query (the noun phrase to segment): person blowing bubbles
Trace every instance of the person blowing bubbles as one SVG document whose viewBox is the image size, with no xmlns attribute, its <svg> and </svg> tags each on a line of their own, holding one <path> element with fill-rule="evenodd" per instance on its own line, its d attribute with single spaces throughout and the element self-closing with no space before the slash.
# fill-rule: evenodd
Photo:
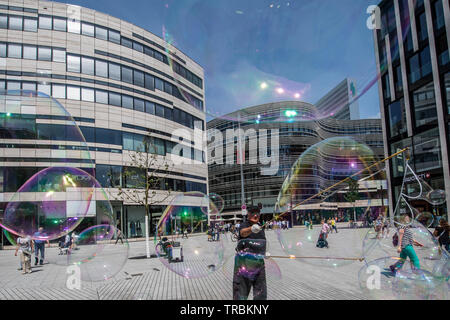
<svg viewBox="0 0 450 320">
<path fill-rule="evenodd" d="M 263 227 L 259 224 L 260 216 L 260 209 L 256 208 L 249 209 L 248 220 L 240 225 L 238 232 L 238 243 L 236 250 L 233 283 L 233 300 L 247 300 L 251 289 L 253 286 L 253 294 L 254 300 L 267 300 L 267 290 L 265 268 L 264 258 L 266 253 L 266 239 Z"/>
</svg>

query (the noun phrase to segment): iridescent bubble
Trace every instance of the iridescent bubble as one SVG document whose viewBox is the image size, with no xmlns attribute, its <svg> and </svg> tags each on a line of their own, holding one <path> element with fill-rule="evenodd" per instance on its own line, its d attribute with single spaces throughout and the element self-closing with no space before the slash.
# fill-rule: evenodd
<svg viewBox="0 0 450 320">
<path fill-rule="evenodd" d="M 205 212 L 218 212 L 214 204 L 207 196 L 200 192 L 188 192 L 176 196 L 167 207 L 160 219 L 157 226 L 157 233 L 162 241 L 162 243 L 157 245 L 155 249 L 158 256 L 162 264 L 170 270 L 185 278 L 199 278 L 204 277 L 222 268 L 226 258 L 225 256 L 226 252 L 224 243 L 228 238 L 219 230 L 219 226 L 212 223 L 211 215 L 205 214 Z M 212 227 L 214 235 L 213 241 L 209 241 L 205 231 Z"/>
<path fill-rule="evenodd" d="M 428 228 L 432 226 L 434 221 L 434 216 L 431 212 L 426 211 L 419 213 L 414 219 L 423 225 Z"/>
<path fill-rule="evenodd" d="M 123 268 L 127 261 L 129 252 L 129 245 L 126 239 L 120 242 L 114 239 L 117 234 L 117 228 L 112 225 L 95 225 L 81 232 L 75 243 L 75 248 L 69 256 L 70 264 L 74 264 L 79 266 L 81 273 L 81 280 L 93 282 L 109 280 L 118 274 Z"/>
<path fill-rule="evenodd" d="M 278 232 L 278 239 L 283 249 L 287 254 L 299 257 L 296 261 L 322 266 L 337 267 L 359 261 L 363 258 L 362 244 L 368 229 L 341 229 L 339 233 L 331 234 L 331 227 L 326 222 L 337 215 L 337 209 L 344 210 L 348 218 L 352 220 L 367 220 L 380 212 L 380 203 L 376 202 L 377 206 L 372 206 L 372 194 L 370 190 L 379 186 L 383 183 L 384 173 L 378 166 L 377 160 L 373 152 L 369 147 L 350 138 L 331 138 L 314 145 L 304 152 L 294 164 L 279 193 L 275 210 L 282 216 L 290 213 L 291 209 L 306 213 L 310 211 L 315 218 L 315 224 L 322 223 L 310 230 L 294 229 L 287 232 Z M 334 240 L 339 238 L 339 242 L 345 239 L 346 246 L 338 246 Z"/>
<path fill-rule="evenodd" d="M 86 215 L 95 212 L 95 206 L 94 195 L 96 183 L 95 178 L 82 169 L 65 167 L 51 167 L 40 171 L 33 176 L 12 196 L 7 205 L 1 225 L 10 232 L 22 236 L 28 236 L 35 240 L 53 240 L 62 237 L 75 229 Z M 35 234 L 40 226 L 45 230 L 42 234 Z"/>
<path fill-rule="evenodd" d="M 215 210 L 217 211 L 217 214 L 219 214 L 223 211 L 225 204 L 225 202 L 223 198 L 219 195 L 215 193 L 210 193 L 208 196 L 210 200 L 211 201 L 213 202 Z"/>
<path fill-rule="evenodd" d="M 397 299 L 406 300 L 448 300 L 448 291 L 447 284 L 443 277 L 438 277 L 427 271 L 419 269 L 420 270 L 401 270 L 397 271 L 392 285 L 393 293 Z"/>
</svg>

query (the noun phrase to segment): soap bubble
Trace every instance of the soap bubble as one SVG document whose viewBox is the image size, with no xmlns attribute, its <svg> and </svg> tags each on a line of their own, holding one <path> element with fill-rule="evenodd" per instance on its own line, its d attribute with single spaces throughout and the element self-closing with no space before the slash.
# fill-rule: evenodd
<svg viewBox="0 0 450 320">
<path fill-rule="evenodd" d="M 434 221 L 434 215 L 431 213 L 427 211 L 425 211 L 420 213 L 416 216 L 415 220 L 423 225 L 428 228 L 432 226 Z"/>
<path fill-rule="evenodd" d="M 438 277 L 427 271 L 419 269 L 420 270 L 400 270 L 396 272 L 395 279 L 392 285 L 394 294 L 397 299 L 406 300 L 447 300 L 448 296 L 448 291 L 447 284 L 442 277 Z"/>
<path fill-rule="evenodd" d="M 218 212 L 214 204 L 207 196 L 200 192 L 188 192 L 177 195 L 166 208 L 159 221 L 157 227 L 157 234 L 161 237 L 163 244 L 156 245 L 156 252 L 162 264 L 170 270 L 185 278 L 199 278 L 204 277 L 222 268 L 226 259 L 224 241 L 228 241 L 226 237 L 220 232 L 218 240 L 209 241 L 206 232 L 210 226 L 208 224 L 211 220 L 205 212 Z M 183 230 L 189 230 L 186 238 Z"/>
<path fill-rule="evenodd" d="M 28 236 L 35 240 L 53 240 L 61 237 L 74 230 L 86 215 L 95 212 L 95 202 L 93 198 L 96 184 L 95 178 L 82 169 L 66 167 L 51 167 L 40 171 L 30 178 L 13 196 L 8 202 L 1 225 L 10 232 L 22 236 Z M 43 234 L 35 235 L 39 227 L 43 227 Z"/>
</svg>

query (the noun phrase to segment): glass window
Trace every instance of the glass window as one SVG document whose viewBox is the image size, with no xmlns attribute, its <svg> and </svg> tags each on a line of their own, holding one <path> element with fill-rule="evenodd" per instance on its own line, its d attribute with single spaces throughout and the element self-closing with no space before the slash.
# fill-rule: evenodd
<svg viewBox="0 0 450 320">
<path fill-rule="evenodd" d="M 88 36 L 94 37 L 95 35 L 95 29 L 94 25 L 86 23 L 82 23 L 82 34 Z"/>
<path fill-rule="evenodd" d="M 433 19 L 434 25 L 435 30 L 438 30 L 444 27 L 445 25 L 445 20 L 443 8 L 443 4 L 442 0 L 439 0 L 434 3 L 433 7 L 435 19 Z"/>
<path fill-rule="evenodd" d="M 142 87 L 144 87 L 144 73 L 140 71 L 134 70 L 134 85 Z"/>
<path fill-rule="evenodd" d="M 154 51 L 154 58 L 159 60 L 162 61 L 163 61 L 163 55 L 157 51 Z"/>
<path fill-rule="evenodd" d="M 49 96 L 51 96 L 51 88 L 49 84 L 38 84 L 38 89 L 37 91 L 45 94 Z"/>
<path fill-rule="evenodd" d="M 143 46 L 137 42 L 133 42 L 133 49 L 139 51 L 139 52 L 143 52 Z"/>
<path fill-rule="evenodd" d="M 132 111 L 133 107 L 133 98 L 131 96 L 123 95 L 122 98 L 122 105 L 124 108 L 131 109 Z"/>
<path fill-rule="evenodd" d="M 22 57 L 22 45 L 10 44 L 8 46 L 8 57 L 11 58 L 17 58 L 21 59 Z"/>
<path fill-rule="evenodd" d="M 61 31 L 66 32 L 67 30 L 67 23 L 66 19 L 58 18 L 55 17 L 53 20 L 53 29 L 57 31 Z"/>
<path fill-rule="evenodd" d="M 144 112 L 145 108 L 144 100 L 135 98 L 134 101 L 134 110 Z"/>
<path fill-rule="evenodd" d="M 0 14 L 0 29 L 8 29 L 8 17 L 9 16 L 5 15 Z"/>
<path fill-rule="evenodd" d="M 134 134 L 134 138 L 133 136 L 134 142 L 134 150 L 140 152 L 145 152 L 146 150 L 144 140 L 145 140 L 145 136 L 137 134 Z"/>
<path fill-rule="evenodd" d="M 133 70 L 131 68 L 123 67 L 123 65 L 121 69 L 122 75 L 122 81 L 125 82 L 132 84 L 133 84 Z"/>
<path fill-rule="evenodd" d="M 22 89 L 25 90 L 36 91 L 36 83 L 30 82 L 23 82 L 22 85 Z"/>
<path fill-rule="evenodd" d="M 421 75 L 423 77 L 427 76 L 427 75 L 431 74 L 432 70 L 431 60 L 430 51 L 429 47 L 427 45 L 420 53 Z"/>
<path fill-rule="evenodd" d="M 154 138 L 153 141 L 153 147 L 155 151 L 156 154 L 164 156 L 165 155 L 165 151 L 164 140 L 158 138 Z"/>
<path fill-rule="evenodd" d="M 52 49 L 47 47 L 38 47 L 38 60 L 45 61 L 52 61 Z"/>
<path fill-rule="evenodd" d="M 72 72 L 80 73 L 80 70 L 81 58 L 78 56 L 67 55 L 67 71 Z"/>
<path fill-rule="evenodd" d="M 448 114 L 450 114 L 450 73 L 446 73 L 444 78 L 445 84 L 445 90 L 447 105 Z M 450 135 L 450 130 L 449 133 Z"/>
<path fill-rule="evenodd" d="M 51 30 L 52 28 L 52 18 L 47 16 L 39 16 L 39 27 L 40 29 L 44 29 Z"/>
<path fill-rule="evenodd" d="M 14 30 L 23 30 L 23 21 L 22 17 L 9 16 L 9 29 Z"/>
<path fill-rule="evenodd" d="M 418 89 L 413 92 L 413 107 L 415 116 L 415 120 L 416 128 L 426 124 L 431 122 L 437 120 L 437 115 L 435 98 L 433 82 L 432 82 Z"/>
<path fill-rule="evenodd" d="M 96 178 L 102 187 L 109 188 L 121 187 L 121 183 L 122 167 L 120 166 L 100 165 L 96 165 L 96 171 L 95 169 Z"/>
<path fill-rule="evenodd" d="M 170 83 L 166 82 L 164 82 L 164 91 L 169 94 L 172 95 L 172 85 Z"/>
<path fill-rule="evenodd" d="M 66 97 L 66 86 L 64 85 L 56 84 L 52 84 L 52 97 L 58 99 L 58 98 L 65 99 Z"/>
<path fill-rule="evenodd" d="M 156 111 L 155 114 L 160 117 L 164 117 L 164 106 L 158 105 L 157 103 L 156 107 Z"/>
<path fill-rule="evenodd" d="M 410 83 L 414 84 L 416 82 L 420 79 L 420 71 L 419 58 L 419 54 L 417 53 L 409 59 L 409 79 Z"/>
<path fill-rule="evenodd" d="M 393 176 L 394 178 L 401 177 L 404 175 L 404 158 L 405 154 L 403 153 L 404 154 L 400 154 L 392 159 Z M 398 142 L 391 145 L 391 154 L 397 153 L 407 147 L 411 147 L 411 138 L 409 138 Z"/>
<path fill-rule="evenodd" d="M 32 46 L 24 45 L 23 48 L 23 58 L 26 59 L 36 60 L 37 58 L 37 50 L 36 46 Z"/>
<path fill-rule="evenodd" d="M 424 11 L 419 17 L 417 21 L 417 30 L 419 41 L 423 41 L 427 39 L 428 37 L 427 26 L 426 19 L 426 15 Z"/>
<path fill-rule="evenodd" d="M 20 90 L 21 88 L 21 82 L 17 81 L 8 81 L 7 84 L 7 90 Z"/>
<path fill-rule="evenodd" d="M 91 102 L 95 102 L 95 91 L 94 89 L 86 88 L 82 88 L 82 100 L 85 101 Z"/>
<path fill-rule="evenodd" d="M 108 31 L 109 37 L 109 41 L 114 42 L 112 43 L 120 44 L 121 42 L 121 37 L 119 32 L 111 30 Z"/>
<path fill-rule="evenodd" d="M 61 49 L 53 49 L 53 61 L 56 62 L 61 62 L 65 63 L 66 61 L 66 51 Z"/>
<path fill-rule="evenodd" d="M 96 141 L 97 143 L 101 143 L 115 145 L 121 145 L 122 143 L 122 133 L 119 131 L 107 129 L 100 128 L 96 128 L 95 130 L 96 136 Z"/>
<path fill-rule="evenodd" d="M 148 74 L 145 74 L 145 88 L 150 90 L 154 91 L 155 87 L 154 82 L 154 77 Z"/>
<path fill-rule="evenodd" d="M 160 78 L 155 77 L 155 88 L 161 91 L 165 90 L 162 88 L 164 88 L 164 84 L 163 80 L 159 79 Z"/>
<path fill-rule="evenodd" d="M 108 104 L 108 92 L 100 90 L 96 90 L 96 101 L 97 103 Z"/>
<path fill-rule="evenodd" d="M 94 59 L 87 58 L 83 57 L 81 61 L 82 61 L 82 72 L 83 74 L 94 75 Z"/>
<path fill-rule="evenodd" d="M 0 57 L 2 58 L 6 58 L 7 54 L 7 47 L 6 43 L 0 43 Z"/>
<path fill-rule="evenodd" d="M 389 110 L 390 132 L 391 137 L 394 137 L 403 133 L 407 132 L 406 115 L 405 107 L 403 97 L 402 99 L 391 104 L 390 103 Z"/>
<path fill-rule="evenodd" d="M 123 149 L 126 150 L 134 150 L 134 143 L 133 134 L 131 133 L 123 132 L 122 137 L 123 135 Z"/>
<path fill-rule="evenodd" d="M 121 95 L 117 93 L 110 92 L 109 95 L 109 104 L 115 106 L 122 106 Z"/>
<path fill-rule="evenodd" d="M 124 37 L 122 37 L 121 40 L 121 44 L 126 47 L 131 48 L 133 48 L 133 41 Z"/>
<path fill-rule="evenodd" d="M 95 70 L 96 76 L 98 76 L 108 78 L 108 63 L 104 61 L 99 60 L 95 60 Z"/>
<path fill-rule="evenodd" d="M 120 65 L 118 65 L 113 63 L 109 63 L 109 78 L 115 80 L 121 81 L 121 69 Z"/>
<path fill-rule="evenodd" d="M 68 22 L 68 32 L 78 34 L 80 34 L 81 30 L 81 25 L 80 21 L 72 19 L 69 19 Z"/>
<path fill-rule="evenodd" d="M 2 90 L 6 89 L 6 82 L 4 80 L 0 80 L 0 90 Z"/>
<path fill-rule="evenodd" d="M 151 114 L 155 115 L 155 104 L 151 102 L 147 101 L 145 103 L 145 112 Z M 450 106 L 449 107 L 450 109 Z"/>
<path fill-rule="evenodd" d="M 68 86 L 67 87 L 67 99 L 76 100 L 80 100 L 80 87 Z"/>
<path fill-rule="evenodd" d="M 38 20 L 34 18 L 24 18 L 24 31 L 35 32 L 37 32 L 38 22 Z"/>
<path fill-rule="evenodd" d="M 149 56 L 153 57 L 154 53 L 154 51 L 150 48 L 146 46 L 144 48 L 144 54 L 145 54 Z"/>
<path fill-rule="evenodd" d="M 173 113 L 172 109 L 166 107 L 164 110 L 164 118 L 168 119 L 169 120 L 173 120 Z"/>
<path fill-rule="evenodd" d="M 433 129 L 413 137 L 414 144 L 414 158 L 415 168 L 417 172 L 422 172 L 441 168 L 442 166 L 441 155 L 439 135 L 439 128 L 437 127 Z"/>
<path fill-rule="evenodd" d="M 391 98 L 390 85 L 389 78 L 389 74 L 387 73 L 382 79 L 382 84 L 384 99 L 388 100 L 389 99 Z"/>
<path fill-rule="evenodd" d="M 98 39 L 104 40 L 108 40 L 108 30 L 106 28 L 98 27 L 100 26 L 95 26 L 95 37 Z"/>
</svg>

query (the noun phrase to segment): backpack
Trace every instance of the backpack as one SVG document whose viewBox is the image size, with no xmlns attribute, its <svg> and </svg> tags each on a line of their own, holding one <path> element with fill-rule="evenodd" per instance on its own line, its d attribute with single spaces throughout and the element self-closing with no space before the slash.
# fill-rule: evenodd
<svg viewBox="0 0 450 320">
<path fill-rule="evenodd" d="M 392 239 L 393 246 L 396 247 L 398 246 L 398 242 L 399 238 L 398 239 L 398 235 L 397 233 L 395 234 L 394 235 Z"/>
</svg>

